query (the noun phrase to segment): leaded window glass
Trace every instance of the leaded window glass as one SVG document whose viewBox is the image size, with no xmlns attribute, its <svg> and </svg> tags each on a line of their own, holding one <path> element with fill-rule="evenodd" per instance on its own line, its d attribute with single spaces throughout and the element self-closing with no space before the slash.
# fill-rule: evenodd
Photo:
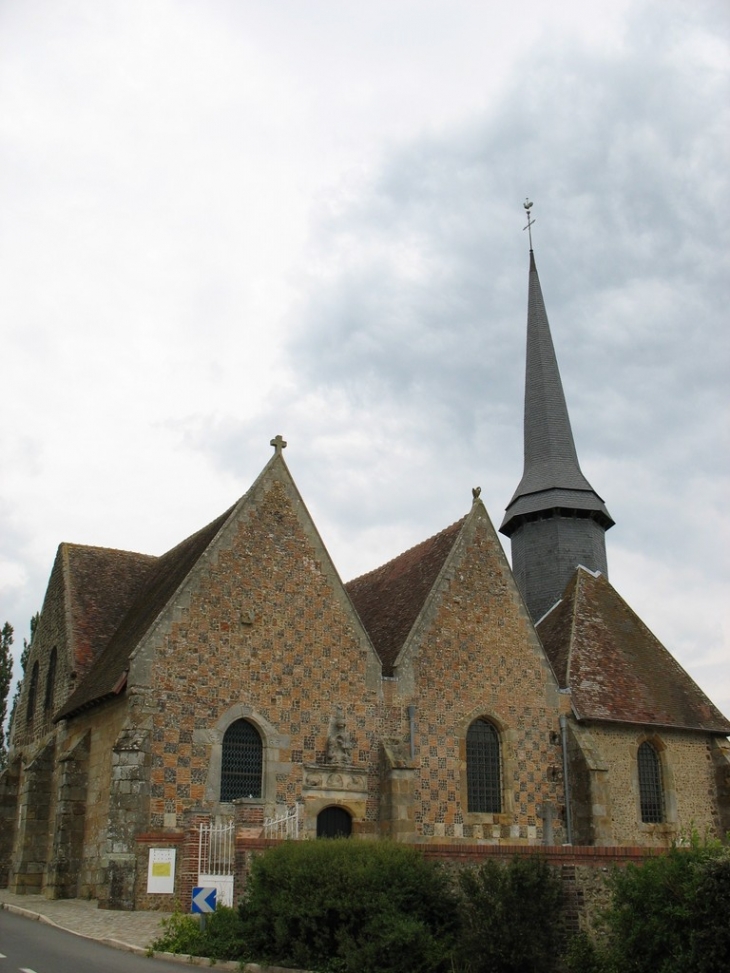
<svg viewBox="0 0 730 973">
<path fill-rule="evenodd" d="M 249 721 L 241 719 L 231 724 L 225 732 L 222 745 L 221 788 L 221 802 L 229 802 L 239 798 L 260 798 L 262 793 L 263 746 L 261 738 L 256 728 Z"/>
<path fill-rule="evenodd" d="M 664 802 L 660 761 L 656 750 L 649 742 L 643 742 L 638 749 L 638 767 L 641 813 L 641 820 L 645 823 L 661 823 L 664 819 Z"/>
<path fill-rule="evenodd" d="M 468 812 L 501 813 L 502 806 L 501 791 L 501 768 L 499 735 L 494 725 L 484 719 L 476 719 L 468 729 L 466 741 Z"/>
</svg>

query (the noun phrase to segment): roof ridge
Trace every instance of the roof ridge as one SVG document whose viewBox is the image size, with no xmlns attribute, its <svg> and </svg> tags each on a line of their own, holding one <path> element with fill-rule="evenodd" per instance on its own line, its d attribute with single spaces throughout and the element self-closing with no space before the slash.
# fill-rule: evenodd
<svg viewBox="0 0 730 973">
<path fill-rule="evenodd" d="M 382 563 L 369 571 L 350 579 L 345 585 L 348 586 L 360 581 L 384 569 L 423 546 L 432 542 L 437 538 L 442 536 L 457 527 L 462 526 L 469 514 L 466 514 L 458 520 L 432 535 L 404 550 L 387 561 Z"/>
<path fill-rule="evenodd" d="M 154 555 L 132 550 L 106 546 L 85 544 L 75 542 L 63 541 L 59 546 L 68 550 L 77 550 L 94 551 L 123 554 L 154 559 L 158 559 L 161 555 Z"/>
<path fill-rule="evenodd" d="M 570 615 L 569 626 L 568 648 L 565 669 L 565 678 L 566 688 L 571 689 L 571 669 L 574 641 L 574 636 L 576 629 L 581 581 L 581 568 L 585 571 L 589 570 L 579 565 L 576 571 L 575 580 L 575 584 Z M 601 572 L 596 572 L 588 571 L 589 574 L 595 578 L 599 576 Z"/>
</svg>

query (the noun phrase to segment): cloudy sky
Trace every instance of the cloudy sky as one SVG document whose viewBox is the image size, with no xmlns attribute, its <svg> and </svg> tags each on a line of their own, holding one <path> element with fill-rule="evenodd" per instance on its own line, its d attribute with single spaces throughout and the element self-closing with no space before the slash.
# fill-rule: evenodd
<svg viewBox="0 0 730 973">
<path fill-rule="evenodd" d="M 17 650 L 42 599 L 58 542 L 63 540 L 160 554 L 216 516 L 246 490 L 271 455 L 269 440 L 279 432 L 288 440 L 286 459 L 344 580 L 370 569 L 464 515 L 477 483 L 497 525 L 522 473 L 522 410 L 528 246 L 522 200 L 534 199 L 534 246 L 582 468 L 617 522 L 608 536 L 609 571 L 615 586 L 722 709 L 730 716 L 730 639 L 727 616 L 730 558 L 728 403 L 730 8 L 725 0 L 514 0 L 509 4 L 462 0 L 0 0 L 0 450 L 0 618 L 15 625 Z"/>
</svg>

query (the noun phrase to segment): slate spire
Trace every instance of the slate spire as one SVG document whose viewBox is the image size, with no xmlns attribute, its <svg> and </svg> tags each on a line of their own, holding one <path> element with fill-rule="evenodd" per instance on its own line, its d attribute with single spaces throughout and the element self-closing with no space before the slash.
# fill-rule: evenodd
<svg viewBox="0 0 730 973">
<path fill-rule="evenodd" d="M 558 600 L 578 565 L 607 574 L 605 533 L 614 523 L 601 498 L 594 490 L 580 469 L 533 250 L 530 248 L 524 424 L 524 468 L 522 478 L 507 508 L 500 531 L 511 539 L 513 572 L 532 617 L 536 621 Z"/>
</svg>

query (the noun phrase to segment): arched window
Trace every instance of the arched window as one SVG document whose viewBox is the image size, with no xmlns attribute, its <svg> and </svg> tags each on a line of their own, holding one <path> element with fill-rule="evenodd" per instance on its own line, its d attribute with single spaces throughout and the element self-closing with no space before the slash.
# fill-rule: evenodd
<svg viewBox="0 0 730 973">
<path fill-rule="evenodd" d="M 323 809 L 317 816 L 317 838 L 350 837 L 352 829 L 352 818 L 348 811 L 343 808 L 336 806 L 330 806 Z"/>
<path fill-rule="evenodd" d="M 474 721 L 467 730 L 466 745 L 467 779 L 468 812 L 502 813 L 500 744 L 498 732 L 492 723 L 480 718 Z"/>
<path fill-rule="evenodd" d="M 240 718 L 230 725 L 224 735 L 222 745 L 221 784 L 220 802 L 229 802 L 239 798 L 261 798 L 262 792 L 263 747 L 261 736 L 253 724 L 246 720 Z"/>
<path fill-rule="evenodd" d="M 30 681 L 27 705 L 27 722 L 31 723 L 34 717 L 36 700 L 39 675 L 39 664 L 36 659 L 33 666 Z"/>
<path fill-rule="evenodd" d="M 56 667 L 57 663 L 57 648 L 54 646 L 51 652 L 46 679 L 45 695 L 44 702 L 44 711 L 48 711 L 52 708 L 54 695 Z"/>
<path fill-rule="evenodd" d="M 640 797 L 641 819 L 643 823 L 662 823 L 664 819 L 664 800 L 660 760 L 655 748 L 650 742 L 643 742 L 638 749 L 638 772 Z"/>
</svg>

